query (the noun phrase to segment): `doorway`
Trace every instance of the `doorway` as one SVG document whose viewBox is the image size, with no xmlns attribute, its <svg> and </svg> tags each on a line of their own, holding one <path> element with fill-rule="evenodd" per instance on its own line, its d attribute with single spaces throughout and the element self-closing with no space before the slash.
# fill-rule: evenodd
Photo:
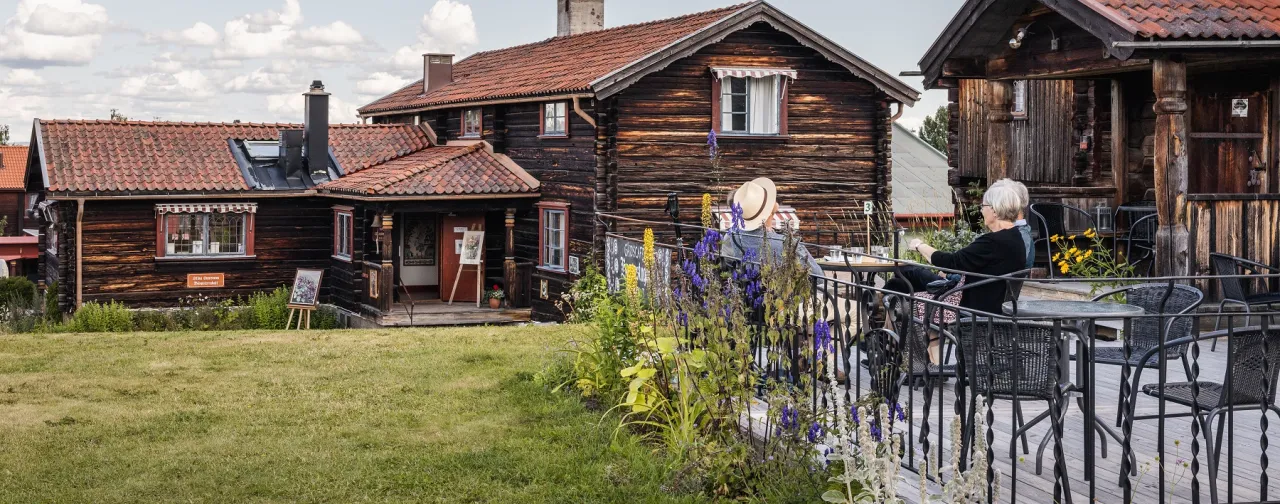
<svg viewBox="0 0 1280 504">
<path fill-rule="evenodd" d="M 408 213 L 403 215 L 400 224 L 398 273 L 402 283 L 415 299 L 440 299 L 440 215 L 432 213 Z"/>
<path fill-rule="evenodd" d="M 484 231 L 484 214 L 450 214 L 442 218 L 441 234 L 442 250 L 441 258 L 440 285 L 441 299 L 447 300 L 455 284 L 457 285 L 453 301 L 476 303 L 481 292 L 477 289 L 477 275 L 483 275 L 483 263 L 479 266 L 468 265 L 459 270 L 464 235 L 466 231 Z"/>
<path fill-rule="evenodd" d="M 1189 124 L 1188 159 L 1189 193 L 1240 194 L 1266 192 L 1266 179 L 1269 169 L 1268 157 L 1267 126 L 1271 120 L 1270 105 L 1271 100 L 1269 79 L 1260 74 L 1207 74 L 1189 80 L 1188 120 Z"/>
</svg>

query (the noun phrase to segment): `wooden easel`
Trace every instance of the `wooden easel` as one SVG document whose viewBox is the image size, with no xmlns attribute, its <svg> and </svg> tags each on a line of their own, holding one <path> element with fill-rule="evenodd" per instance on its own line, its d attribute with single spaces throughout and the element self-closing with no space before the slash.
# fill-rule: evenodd
<svg viewBox="0 0 1280 504">
<path fill-rule="evenodd" d="M 477 296 L 476 305 L 478 309 L 481 305 L 481 299 L 483 296 L 483 277 L 484 267 L 483 263 L 476 265 L 477 271 L 476 283 L 477 291 Z M 454 281 L 449 299 L 448 304 L 452 306 L 458 284 L 467 264 L 459 264 L 458 271 Z"/>
<path fill-rule="evenodd" d="M 286 330 L 293 328 L 293 323 L 295 312 L 298 316 L 296 330 L 302 330 L 305 322 L 305 328 L 309 331 L 311 314 L 315 311 L 315 306 L 289 305 L 290 311 L 289 318 L 286 324 Z"/>
</svg>

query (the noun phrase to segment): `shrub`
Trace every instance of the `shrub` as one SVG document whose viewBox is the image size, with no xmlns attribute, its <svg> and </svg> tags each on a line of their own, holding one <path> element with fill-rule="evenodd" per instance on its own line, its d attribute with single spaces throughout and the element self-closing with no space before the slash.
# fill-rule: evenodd
<svg viewBox="0 0 1280 504">
<path fill-rule="evenodd" d="M 36 285 L 25 277 L 6 277 L 0 279 L 0 307 L 8 307 L 12 305 L 16 305 L 24 309 L 31 307 L 36 297 Z"/>
<path fill-rule="evenodd" d="M 58 285 L 55 280 L 47 286 L 44 298 L 44 315 L 47 321 L 55 323 L 62 321 L 63 317 L 58 301 L 57 293 L 58 291 Z"/>
<path fill-rule="evenodd" d="M 104 304 L 93 302 L 85 303 L 72 317 L 67 328 L 73 332 L 125 332 L 132 331 L 134 327 L 133 320 L 133 312 L 120 303 L 113 301 Z"/>
<path fill-rule="evenodd" d="M 269 293 L 256 293 L 249 297 L 248 301 L 249 309 L 249 320 L 244 326 L 248 329 L 285 329 L 289 316 L 289 310 L 287 306 L 289 298 L 289 291 L 287 287 L 282 286 Z"/>
<path fill-rule="evenodd" d="M 603 307 L 611 302 L 607 280 L 592 263 L 589 261 L 582 276 L 572 284 L 568 292 L 562 295 L 563 301 L 556 303 L 562 312 L 566 312 L 566 321 L 573 323 L 585 323 L 594 321 Z"/>
</svg>

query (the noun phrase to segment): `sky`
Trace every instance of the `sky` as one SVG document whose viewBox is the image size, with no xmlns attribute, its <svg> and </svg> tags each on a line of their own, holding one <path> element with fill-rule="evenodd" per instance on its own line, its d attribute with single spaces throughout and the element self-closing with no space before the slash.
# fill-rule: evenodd
<svg viewBox="0 0 1280 504">
<path fill-rule="evenodd" d="M 14 143 L 29 141 L 32 119 L 108 119 L 113 109 L 130 119 L 180 121 L 302 122 L 303 94 L 312 80 L 322 80 L 331 94 L 333 122 L 356 122 L 356 108 L 421 77 L 422 52 L 451 52 L 460 58 L 475 52 L 542 40 L 556 34 L 555 0 L 221 0 L 0 0 L 0 124 L 10 125 Z M 770 0 L 773 5 L 891 74 L 917 70 L 917 62 L 963 1 L 959 0 Z M 737 0 L 606 0 L 605 26 L 629 24 L 722 7 Z M 947 100 L 944 91 L 928 91 L 915 107 L 907 109 L 900 122 L 912 129 Z M 901 78 L 917 90 L 924 89 L 920 78 Z"/>
</svg>

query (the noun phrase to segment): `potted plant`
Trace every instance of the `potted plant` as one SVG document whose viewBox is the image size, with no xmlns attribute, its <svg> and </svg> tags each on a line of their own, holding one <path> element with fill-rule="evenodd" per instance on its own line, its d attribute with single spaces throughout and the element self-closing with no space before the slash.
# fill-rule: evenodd
<svg viewBox="0 0 1280 504">
<path fill-rule="evenodd" d="M 486 291 L 485 296 L 488 300 L 490 308 L 496 309 L 500 308 L 502 301 L 505 297 L 505 293 L 496 283 L 491 289 Z"/>
</svg>

